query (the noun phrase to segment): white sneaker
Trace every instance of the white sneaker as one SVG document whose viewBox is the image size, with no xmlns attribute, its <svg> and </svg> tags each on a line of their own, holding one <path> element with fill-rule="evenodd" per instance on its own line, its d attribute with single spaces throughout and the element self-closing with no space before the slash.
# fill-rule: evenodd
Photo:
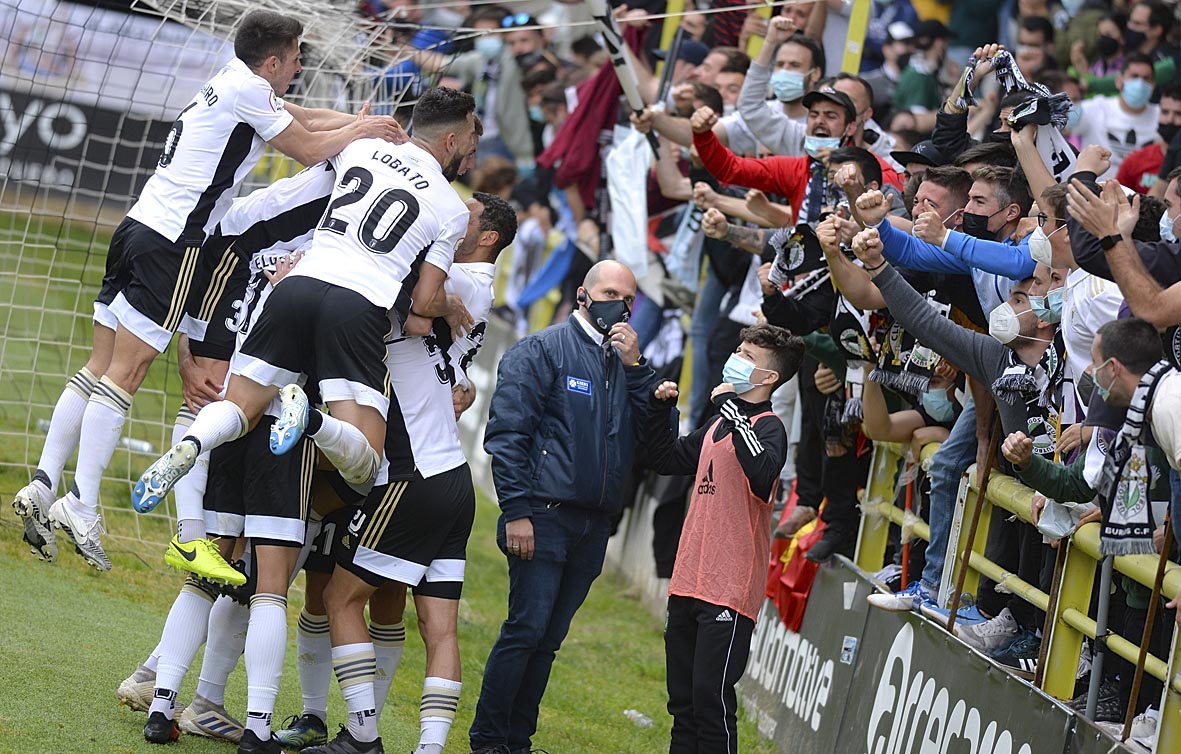
<svg viewBox="0 0 1181 754">
<path fill-rule="evenodd" d="M 53 503 L 49 511 L 49 518 L 52 523 L 62 529 L 74 545 L 78 553 L 93 567 L 100 571 L 107 572 L 111 570 L 111 564 L 101 545 L 100 535 L 105 532 L 99 517 L 91 521 L 84 520 L 76 511 L 75 507 L 81 504 L 73 494 L 73 492 Z"/>
<path fill-rule="evenodd" d="M 137 712 L 147 712 L 153 699 L 156 673 L 141 664 L 132 675 L 121 682 L 116 692 L 119 703 L 126 706 Z"/>
<path fill-rule="evenodd" d="M 194 696 L 193 700 L 177 718 L 180 729 L 191 734 L 238 743 L 241 739 L 244 728 L 241 722 L 229 715 L 223 705 L 213 703 L 201 696 Z"/>
<path fill-rule="evenodd" d="M 1021 630 L 1019 626 L 1007 607 L 995 617 L 979 624 L 968 626 L 956 624 L 955 633 L 965 644 L 985 654 L 998 650 L 1013 640 Z"/>
<path fill-rule="evenodd" d="M 12 504 L 15 512 L 23 521 L 24 531 L 23 540 L 30 545 L 30 551 L 41 560 L 53 563 L 57 557 L 56 537 L 48 516 L 49 510 L 54 500 L 52 491 L 36 477 L 29 484 L 17 492 Z"/>
<path fill-rule="evenodd" d="M 868 595 L 867 600 L 871 606 L 888 611 L 899 612 L 918 611 L 920 605 L 926 603 L 933 603 L 934 597 L 922 586 L 921 582 L 916 580 L 911 582 L 906 588 L 899 592 L 891 594 L 887 593 L 875 593 Z"/>
</svg>

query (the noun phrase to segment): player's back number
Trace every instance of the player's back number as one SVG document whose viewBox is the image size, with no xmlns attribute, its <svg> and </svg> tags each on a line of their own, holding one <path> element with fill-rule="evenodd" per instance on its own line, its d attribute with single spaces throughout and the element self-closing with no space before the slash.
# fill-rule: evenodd
<svg viewBox="0 0 1181 754">
<path fill-rule="evenodd" d="M 399 187 L 379 191 L 356 228 L 357 239 L 373 253 L 386 254 L 393 250 L 417 218 L 420 211 L 419 203 L 413 194 Z M 345 172 L 337 186 L 348 191 L 331 202 L 319 227 L 326 231 L 342 235 L 346 235 L 352 222 L 341 215 L 344 208 L 364 200 L 373 187 L 374 180 L 371 171 L 355 165 Z"/>
</svg>

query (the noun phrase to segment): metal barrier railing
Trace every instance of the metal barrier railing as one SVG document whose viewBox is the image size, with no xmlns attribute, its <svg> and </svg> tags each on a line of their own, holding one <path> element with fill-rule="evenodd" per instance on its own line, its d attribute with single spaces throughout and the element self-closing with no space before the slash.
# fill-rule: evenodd
<svg viewBox="0 0 1181 754">
<path fill-rule="evenodd" d="M 1102 560 L 1099 554 L 1099 524 L 1085 524 L 1062 544 L 1067 549 L 1057 584 L 1057 600 L 987 559 L 984 552 L 991 510 L 999 507 L 1031 525 L 1030 506 L 1033 490 L 1013 478 L 993 470 L 982 506 L 979 528 L 968 559 L 969 571 L 965 576 L 964 591 L 975 593 L 983 575 L 1044 612 L 1053 605 L 1049 635 L 1042 638 L 1048 645 L 1040 689 L 1059 700 L 1072 698 L 1083 638 L 1096 638 L 1096 621 L 1088 615 L 1097 570 Z M 883 568 L 891 524 L 902 527 L 904 533 L 929 541 L 929 528 L 920 518 L 896 506 L 898 474 L 905 450 L 901 444 L 877 442 L 871 463 L 869 481 L 861 500 L 862 515 L 855 561 L 862 570 L 872 573 Z M 1164 682 L 1164 693 L 1156 706 L 1161 710 L 1156 752 L 1181 752 L 1181 631 L 1174 630 L 1167 660 L 1148 653 L 1143 662 L 1143 671 Z M 961 536 L 960 525 L 972 517 L 979 496 L 972 466 L 961 481 L 947 552 L 943 594 L 950 592 L 946 585 L 955 583 L 952 571 L 963 563 L 967 536 Z M 1114 570 L 1151 589 L 1156 577 L 1158 558 L 1146 555 L 1114 557 Z M 1140 637 L 1125 638 L 1107 629 L 1106 649 L 1136 666 L 1140 660 Z M 1160 589 L 1164 599 L 1173 599 L 1181 589 L 1181 566 L 1169 563 Z M 939 445 L 924 446 L 920 461 L 925 470 Z"/>
</svg>

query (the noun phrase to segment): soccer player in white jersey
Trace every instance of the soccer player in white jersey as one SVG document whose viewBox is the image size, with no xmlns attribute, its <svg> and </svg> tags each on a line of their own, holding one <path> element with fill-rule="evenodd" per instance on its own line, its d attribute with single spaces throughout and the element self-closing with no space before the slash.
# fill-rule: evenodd
<svg viewBox="0 0 1181 754">
<path fill-rule="evenodd" d="M 57 558 L 52 525 L 60 526 L 89 564 L 104 572 L 112 567 L 101 545 L 98 506 L 101 477 L 113 454 L 133 398 L 155 357 L 166 349 L 173 333 L 182 327 L 200 247 L 227 209 L 238 186 L 258 161 L 267 143 L 307 165 L 327 159 L 358 138 L 404 140 L 405 134 L 392 118 L 377 118 L 301 108 L 280 99 L 300 69 L 299 38 L 303 30 L 299 20 L 269 11 L 253 11 L 244 17 L 234 41 L 236 58 L 205 84 L 178 116 L 167 138 L 156 169 L 138 199 L 112 237 L 103 284 L 95 304 L 93 349 L 87 364 L 68 383 L 54 410 L 47 441 L 32 482 L 17 494 L 13 507 L 25 521 L 26 538 L 44 560 Z M 182 510 L 176 546 L 204 562 L 224 566 L 205 534 L 201 510 Z M 54 503 L 64 464 L 77 444 L 79 451 L 74 487 Z"/>
<path fill-rule="evenodd" d="M 243 436 L 256 424 L 281 387 L 313 374 L 333 417 L 316 412 L 307 432 L 347 481 L 366 490 L 373 484 L 379 464 L 376 449 L 384 444 L 388 385 L 382 340 L 389 329 L 387 311 L 404 321 L 412 312 L 430 317 L 453 313 L 441 287 L 467 226 L 469 212 L 450 185 L 477 145 L 473 98 L 463 93 L 438 87 L 423 94 L 414 109 L 414 137 L 404 146 L 373 139 L 356 141 L 331 160 L 338 176 L 331 202 L 302 262 L 274 291 L 232 363 L 226 399 L 203 408 L 190 428 L 190 434 L 148 469 L 137 484 L 131 501 L 138 511 L 151 510 L 203 452 Z M 279 677 L 286 641 L 286 593 L 299 548 L 285 537 L 274 536 L 252 542 L 257 577 L 246 650 L 250 684 L 246 726 L 239 751 L 270 751 L 270 717 L 277 685 L 262 668 L 263 664 Z"/>
<path fill-rule="evenodd" d="M 326 161 L 235 201 L 202 251 L 237 253 L 250 274 L 244 286 L 236 292 L 237 302 L 211 323 L 210 336 L 220 337 L 219 331 L 233 333 L 239 348 L 261 310 L 277 274 L 285 272 L 289 255 L 310 243 L 313 230 L 326 209 L 337 177 Z M 303 452 L 276 456 L 269 451 L 267 431 L 256 431 L 238 441 L 219 447 L 210 460 L 210 485 L 203 499 L 207 532 L 218 537 L 222 557 L 229 558 L 237 537 L 285 541 L 298 548 L 303 542 L 314 451 L 309 442 Z M 154 669 L 142 668 L 124 684 L 130 688 L 149 681 L 155 682 L 144 733 L 146 740 L 162 744 L 180 735 L 175 719 L 177 691 L 210 627 L 218 590 L 203 580 L 190 575 L 170 610 L 157 650 Z M 224 684 L 209 683 L 203 678 L 196 695 L 179 720 L 180 728 L 239 741 L 243 727 L 224 710 Z M 221 619 L 238 620 L 240 611 L 223 604 Z M 277 400 L 267 413 L 278 416 Z"/>
<path fill-rule="evenodd" d="M 332 742 L 302 750 L 310 754 L 382 754 L 377 722 L 396 667 L 387 668 L 382 682 L 377 683 L 374 638 L 364 618 L 364 606 L 377 594 L 397 604 L 404 604 L 406 586 L 412 588 L 427 656 L 426 673 L 420 707 L 420 754 L 441 754 L 456 711 L 461 687 L 461 663 L 456 633 L 467 543 L 474 517 L 475 493 L 460 439 L 451 392 L 480 347 L 493 301 L 492 287 L 495 258 L 516 236 L 516 214 L 504 199 L 478 192 L 467 203 L 471 215 L 463 246 L 457 251 L 445 291 L 462 299 L 476 323 L 467 335 L 453 340 L 450 325 L 436 317 L 426 337 L 408 337 L 399 330 L 387 346 L 386 357 L 395 398 L 388 421 L 385 482 L 375 487 L 348 527 L 349 538 L 334 548 L 340 560 L 324 592 L 331 638 L 333 666 L 349 710 L 348 724 Z M 295 725 L 324 723 L 306 720 L 307 711 Z"/>
</svg>

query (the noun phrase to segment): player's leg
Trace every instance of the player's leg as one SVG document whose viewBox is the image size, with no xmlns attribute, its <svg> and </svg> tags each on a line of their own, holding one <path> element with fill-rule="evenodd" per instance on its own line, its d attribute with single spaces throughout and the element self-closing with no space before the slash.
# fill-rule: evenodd
<svg viewBox="0 0 1181 754">
<path fill-rule="evenodd" d="M 278 743 L 272 741 L 271 722 L 283 667 L 287 642 L 287 591 L 305 543 L 316 454 L 311 442 L 302 443 L 298 451 L 281 457 L 269 453 L 266 430 L 261 428 L 248 435 L 253 463 L 244 496 L 246 513 L 245 528 L 251 543 L 257 579 L 255 593 L 250 599 L 249 618 L 245 649 L 248 691 L 246 729 L 238 746 L 241 753 L 278 750 Z"/>
<path fill-rule="evenodd" d="M 420 704 L 420 740 L 416 751 L 425 754 L 441 754 L 454 720 L 462 687 L 460 655 L 457 634 L 459 600 L 425 596 L 416 593 L 414 598 L 420 630 L 426 649 L 427 659 L 426 672 Z"/>
<path fill-rule="evenodd" d="M 85 560 L 99 570 L 110 570 L 110 562 L 102 548 L 98 506 L 101 480 L 117 445 L 130 410 L 133 395 L 139 388 L 156 356 L 166 350 L 183 314 L 189 279 L 183 272 L 195 259 L 199 249 L 172 242 L 144 225 L 125 219 L 120 274 L 125 281 L 107 309 L 118 320 L 110 362 L 88 400 L 82 420 L 75 483 L 76 495 L 67 495 L 53 505 L 50 518 L 65 531 Z"/>
<path fill-rule="evenodd" d="M 335 565 L 337 551 L 352 516 L 352 509 L 344 504 L 331 481 L 340 477 L 334 469 L 317 471 L 313 485 L 313 519 L 319 517 L 320 531 L 311 543 L 311 548 L 303 567 L 305 575 L 305 603 L 298 620 L 296 637 L 299 678 L 303 704 L 301 713 L 288 718 L 282 730 L 275 731 L 275 739 L 286 748 L 301 749 L 327 742 L 327 700 L 332 674 L 329 622 L 323 595 Z"/>
<path fill-rule="evenodd" d="M 320 282 L 304 278 L 291 278 L 272 292 L 238 353 L 232 358 L 225 400 L 208 405 L 201 411 L 184 439 L 149 467 L 136 484 L 131 502 L 138 512 L 148 512 L 160 502 L 180 477 L 187 473 L 202 450 L 210 450 L 241 437 L 254 427 L 281 386 L 300 381 L 313 356 L 306 342 L 320 297 Z"/>
<path fill-rule="evenodd" d="M 388 582 L 380 587 L 369 600 L 369 633 L 374 646 L 376 664 L 375 689 L 376 712 L 379 720 L 403 655 L 406 633 L 403 617 L 407 593 L 407 585 L 397 582 Z"/>
<path fill-rule="evenodd" d="M 458 610 L 466 565 L 466 548 L 474 520 L 475 494 L 468 465 L 459 467 L 423 480 L 423 496 L 416 495 L 405 513 L 424 520 L 425 526 L 447 532 L 437 543 L 437 550 L 423 579 L 413 590 L 420 632 L 426 648 L 426 673 L 420 705 L 420 741 L 416 751 L 425 754 L 441 754 L 453 723 L 462 687 L 460 654 L 457 635 Z M 418 512 L 412 510 L 415 505 L 422 506 Z"/>
<path fill-rule="evenodd" d="M 144 738 L 151 743 L 167 743 L 178 739 L 180 732 L 175 720 L 177 695 L 181 684 L 199 648 L 205 643 L 210 611 L 218 595 L 214 586 L 190 574 L 186 580 L 168 615 L 161 638 L 161 654 L 157 669 L 154 697 L 148 712 L 148 719 L 144 729 Z"/>
</svg>

